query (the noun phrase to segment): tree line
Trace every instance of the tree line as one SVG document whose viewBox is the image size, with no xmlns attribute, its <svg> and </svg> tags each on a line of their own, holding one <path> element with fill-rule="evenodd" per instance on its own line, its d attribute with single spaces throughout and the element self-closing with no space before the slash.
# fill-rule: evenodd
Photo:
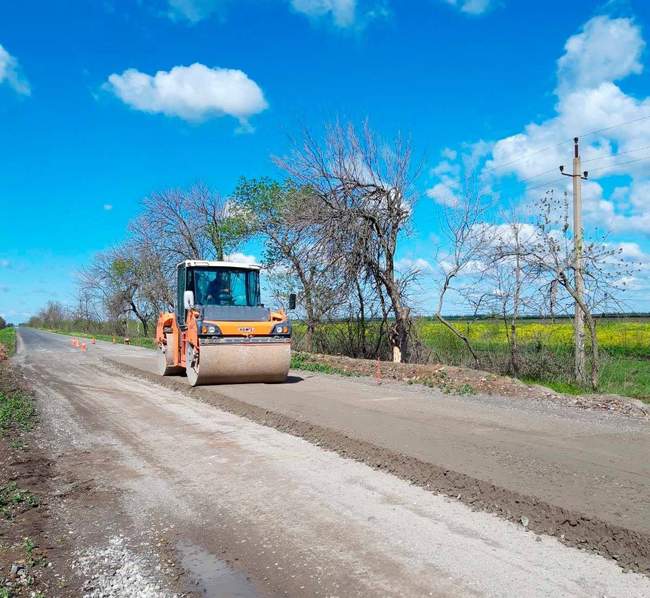
<svg viewBox="0 0 650 598">
<path fill-rule="evenodd" d="M 416 362 L 429 360 L 429 350 L 418 337 L 413 305 L 424 284 L 422 268 L 400 266 L 397 257 L 400 243 L 412 231 L 419 166 L 414 161 L 410 143 L 401 137 L 383 141 L 366 123 L 360 126 L 335 122 L 320 138 L 305 130 L 285 156 L 272 158 L 282 175 L 277 178 L 244 178 L 227 198 L 200 184 L 188 190 L 174 189 L 151 194 L 143 201 L 140 215 L 131 222 L 126 242 L 98 254 L 79 274 L 77 304 L 69 309 L 51 301 L 31 322 L 56 329 L 56 322 L 73 319 L 79 327 L 105 326 L 117 334 L 126 334 L 128 321 L 136 320 L 143 335 L 150 336 L 158 314 L 173 307 L 176 263 L 186 259 L 225 259 L 253 238 L 263 241 L 267 285 L 275 299 L 281 301 L 295 291 L 305 331 L 302 346 L 306 351 L 337 351 L 356 357 Z M 477 367 L 486 366 L 461 324 L 443 315 L 450 296 L 478 317 L 488 313 L 502 320 L 509 347 L 507 370 L 516 375 L 521 371 L 521 351 L 517 333 L 518 320 L 531 314 L 553 315 L 567 313 L 576 300 L 575 267 L 567 196 L 549 191 L 536 203 L 533 215 L 500 211 L 489 195 L 481 192 L 475 177 L 467 177 L 465 188 L 452 206 L 433 205 L 444 235 L 428 257 L 437 267 L 435 317 L 463 344 Z M 590 377 L 579 381 L 597 387 L 599 358 L 593 310 L 615 309 L 621 280 L 630 269 L 617 249 L 601 237 L 585 244 L 583 262 L 587 292 L 579 307 L 589 333 Z M 338 337 L 335 348 L 327 345 L 333 335 Z"/>
</svg>

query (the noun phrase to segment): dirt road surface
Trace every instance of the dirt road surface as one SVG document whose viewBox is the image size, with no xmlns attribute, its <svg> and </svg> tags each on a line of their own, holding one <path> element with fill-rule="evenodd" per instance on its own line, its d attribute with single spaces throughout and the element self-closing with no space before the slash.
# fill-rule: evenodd
<svg viewBox="0 0 650 598">
<path fill-rule="evenodd" d="M 431 391 L 302 373 L 283 385 L 223 386 L 189 395 L 180 378 L 174 390 L 115 368 L 105 358 L 130 363 L 144 373 L 153 366 L 152 351 L 100 343 L 83 353 L 70 346 L 70 338 L 21 328 L 18 361 L 32 381 L 43 417 L 44 443 L 55 459 L 58 478 L 71 480 L 70 498 L 62 502 L 60 515 L 78 547 L 73 570 L 86 580 L 87 595 L 154 596 L 194 591 L 212 596 L 650 596 L 650 577 L 624 572 L 613 560 L 567 546 L 559 539 L 526 531 L 527 517 L 516 524 L 433 492 L 290 435 L 214 407 L 205 396 L 228 397 L 267 409 L 271 425 L 274 413 L 288 413 L 293 418 L 405 456 L 472 479 L 549 503 L 637 534 L 641 561 L 650 527 L 648 501 L 650 436 L 646 421 L 509 403 L 486 397 L 450 397 Z"/>
</svg>

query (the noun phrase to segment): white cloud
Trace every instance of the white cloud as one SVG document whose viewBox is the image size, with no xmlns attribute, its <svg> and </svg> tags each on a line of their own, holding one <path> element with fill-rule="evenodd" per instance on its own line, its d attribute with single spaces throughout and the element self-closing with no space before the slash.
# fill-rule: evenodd
<svg viewBox="0 0 650 598">
<path fill-rule="evenodd" d="M 569 38 L 565 45 L 565 53 L 558 61 L 558 90 L 560 94 L 574 90 L 598 87 L 601 83 L 616 81 L 632 74 L 642 73 L 643 67 L 639 60 L 645 44 L 638 27 L 628 18 L 611 19 L 605 16 L 597 16 L 588 21 L 581 32 Z"/>
<path fill-rule="evenodd" d="M 224 257 L 224 261 L 236 263 L 249 264 L 258 264 L 256 257 L 252 255 L 248 255 L 240 252 L 234 252 L 231 254 L 229 254 Z"/>
<path fill-rule="evenodd" d="M 106 211 L 111 211 L 113 209 L 113 205 L 108 203 L 103 205 L 103 209 Z"/>
<path fill-rule="evenodd" d="M 0 259 L 0 268 L 8 268 L 11 264 L 11 262 L 7 259 Z"/>
<path fill-rule="evenodd" d="M 617 233 L 650 233 L 650 176 L 648 169 L 650 152 L 650 97 L 635 97 L 624 92 L 615 81 L 641 72 L 643 68 L 640 60 L 645 44 L 639 28 L 632 19 L 597 16 L 588 21 L 578 33 L 569 38 L 557 63 L 556 114 L 545 121 L 528 123 L 520 133 L 487 144 L 483 141 L 468 145 L 456 162 L 464 165 L 466 171 L 471 162 L 480 164 L 479 179 L 486 188 L 498 188 L 502 176 L 513 176 L 525 183 L 524 199 L 537 199 L 549 186 L 561 190 L 570 190 L 570 180 L 559 175 L 558 166 L 564 164 L 571 169 L 572 139 L 573 135 L 583 135 L 580 146 L 584 169 L 590 172 L 590 181 L 584 184 L 583 195 L 586 222 Z M 432 187 L 435 200 L 450 196 L 448 190 L 455 191 L 449 180 L 449 166 L 442 161 L 437 167 L 441 170 Z M 626 178 L 622 181 L 607 179 L 615 175 Z M 454 162 L 445 156 L 447 162 Z"/>
<path fill-rule="evenodd" d="M 111 74 L 105 86 L 126 104 L 137 110 L 152 113 L 159 113 L 197 122 L 209 118 L 227 115 L 237 118 L 244 128 L 249 127 L 248 120 L 251 116 L 265 110 L 268 106 L 261 88 L 241 70 L 220 68 L 210 68 L 198 62 L 188 66 L 175 66 L 169 71 L 159 71 L 153 76 L 131 68 L 120 74 Z"/>
<path fill-rule="evenodd" d="M 443 176 L 440 182 L 437 183 L 430 188 L 426 190 L 426 195 L 440 205 L 454 208 L 459 205 L 460 200 L 458 194 L 460 190 L 460 184 L 457 179 L 451 177 Z"/>
<path fill-rule="evenodd" d="M 493 8 L 495 4 L 494 0 L 445 0 L 446 3 L 457 8 L 463 13 L 473 15 L 482 15 L 492 8 Z"/>
<path fill-rule="evenodd" d="M 31 95 L 31 90 L 30 85 L 22 74 L 19 64 L 16 58 L 13 56 L 0 44 L 0 85 L 6 82 L 16 93 L 23 95 Z"/>
<path fill-rule="evenodd" d="M 444 159 L 451 160 L 456 160 L 458 153 L 456 150 L 449 148 L 444 148 L 442 151 L 442 155 Z"/>
<path fill-rule="evenodd" d="M 348 27 L 354 24 L 356 15 L 356 0 L 291 0 L 291 5 L 293 9 L 310 17 L 316 17 L 331 16 L 335 25 L 339 27 Z"/>
</svg>

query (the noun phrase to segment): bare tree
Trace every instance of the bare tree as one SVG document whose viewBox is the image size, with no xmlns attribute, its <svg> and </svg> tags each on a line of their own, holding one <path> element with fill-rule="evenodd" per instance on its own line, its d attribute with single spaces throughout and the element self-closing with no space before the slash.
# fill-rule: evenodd
<svg viewBox="0 0 650 598">
<path fill-rule="evenodd" d="M 597 389 L 599 380 L 599 348 L 596 330 L 596 321 L 593 314 L 596 309 L 603 311 L 610 306 L 618 303 L 617 296 L 622 290 L 616 281 L 631 273 L 631 267 L 620 258 L 621 249 L 611 246 L 604 237 L 586 242 L 583 249 L 583 268 L 586 291 L 584 299 L 577 293 L 575 285 L 575 264 L 568 213 L 568 201 L 566 192 L 559 201 L 552 190 L 547 192 L 540 201 L 536 235 L 531 239 L 522 257 L 526 264 L 540 275 L 546 275 L 549 293 L 556 293 L 559 286 L 577 305 L 583 315 L 589 331 L 591 348 L 591 365 L 590 382 L 593 389 Z"/>
<path fill-rule="evenodd" d="M 482 275 L 482 283 L 486 288 L 481 298 L 482 307 L 499 316 L 503 323 L 509 348 L 509 359 L 508 370 L 514 375 L 520 374 L 520 362 L 518 332 L 518 322 L 523 312 L 534 313 L 540 311 L 541 304 L 538 291 L 539 273 L 537 269 L 532 269 L 525 259 L 526 251 L 536 236 L 536 231 L 530 224 L 524 223 L 516 209 L 502 215 L 503 224 L 491 227 L 493 233 L 492 237 L 485 245 L 481 259 L 484 264 Z"/>
<path fill-rule="evenodd" d="M 337 123 L 328 129 L 323 141 L 319 142 L 307 131 L 289 156 L 274 161 L 288 173 L 294 185 L 299 188 L 308 188 L 316 200 L 313 218 L 321 228 L 323 237 L 328 239 L 330 260 L 343 255 L 351 271 L 365 271 L 372 277 L 377 288 L 385 291 L 390 314 L 394 320 L 390 327 L 389 336 L 394 361 L 409 360 L 408 342 L 411 324 L 410 308 L 404 301 L 404 290 L 395 267 L 395 256 L 399 237 L 406 231 L 411 215 L 414 198 L 410 146 L 398 137 L 389 145 L 381 143 L 366 122 L 359 132 L 352 124 L 345 127 Z"/>
<path fill-rule="evenodd" d="M 175 189 L 152 194 L 143 201 L 143 213 L 131 223 L 130 228 L 136 242 L 156 256 L 163 270 L 172 271 L 177 263 L 186 259 L 212 259 L 223 260 L 226 255 L 237 248 L 249 235 L 247 220 L 237 211 L 237 205 L 210 191 L 205 185 L 196 185 L 187 191 Z"/>
<path fill-rule="evenodd" d="M 117 322 L 127 318 L 129 314 L 133 314 L 141 323 L 144 335 L 148 337 L 149 325 L 157 313 L 157 305 L 150 300 L 146 293 L 146 277 L 147 259 L 140 254 L 138 247 L 133 244 L 126 244 L 107 252 L 97 254 L 92 263 L 80 272 L 80 291 L 102 302 L 105 310 L 111 319 Z"/>
<path fill-rule="evenodd" d="M 64 305 L 57 301 L 48 301 L 45 307 L 40 310 L 35 317 L 31 318 L 29 322 L 32 326 L 43 327 L 49 329 L 56 329 L 61 327 L 68 317 L 68 311 Z"/>
<path fill-rule="evenodd" d="M 455 290 L 467 298 L 468 294 L 467 288 L 455 288 L 454 283 L 462 276 L 482 272 L 486 246 L 490 243 L 490 229 L 484 221 L 487 209 L 482 196 L 469 186 L 457 204 L 444 210 L 443 233 L 447 241 L 448 251 L 438 259 L 442 272 L 442 281 L 439 288 L 438 299 L 435 316 L 452 334 L 462 341 L 473 359 L 476 367 L 480 366 L 480 359 L 468 336 L 442 315 L 445 302 L 449 290 Z"/>
</svg>

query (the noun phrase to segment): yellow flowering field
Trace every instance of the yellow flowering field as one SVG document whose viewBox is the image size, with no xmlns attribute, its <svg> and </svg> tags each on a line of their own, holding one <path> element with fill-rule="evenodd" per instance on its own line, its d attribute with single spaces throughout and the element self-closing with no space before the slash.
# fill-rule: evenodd
<svg viewBox="0 0 650 598">
<path fill-rule="evenodd" d="M 640 319 L 619 319 L 611 318 L 598 321 L 597 330 L 599 344 L 606 352 L 640 356 L 650 356 L 650 320 Z M 570 349 L 572 344 L 573 328 L 570 320 L 564 319 L 557 321 L 522 320 L 518 324 L 518 338 L 521 345 L 538 344 L 550 350 Z M 495 320 L 463 321 L 456 320 L 452 323 L 466 334 L 478 349 L 496 350 L 501 346 L 506 347 L 508 342 L 504 323 Z M 450 349 L 459 343 L 442 324 L 434 320 L 424 319 L 417 322 L 421 340 L 431 348 L 441 350 Z"/>
</svg>

